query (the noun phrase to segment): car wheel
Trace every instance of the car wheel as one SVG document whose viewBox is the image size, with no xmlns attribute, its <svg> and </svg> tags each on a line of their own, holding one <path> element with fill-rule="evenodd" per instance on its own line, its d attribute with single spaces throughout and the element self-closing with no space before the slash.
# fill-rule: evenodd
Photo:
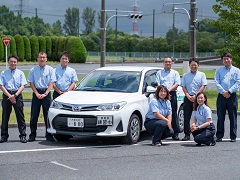
<svg viewBox="0 0 240 180">
<path fill-rule="evenodd" d="M 140 120 L 138 116 L 134 114 L 130 117 L 128 127 L 127 134 L 124 138 L 123 136 L 123 142 L 127 144 L 132 144 L 137 143 L 138 139 L 139 141 L 140 135 Z"/>
<path fill-rule="evenodd" d="M 71 138 L 73 137 L 70 135 L 56 134 L 54 134 L 55 139 L 59 141 L 67 141 Z"/>
<path fill-rule="evenodd" d="M 184 128 L 184 116 L 183 105 L 181 105 L 178 112 L 177 120 L 178 128 L 180 133 L 183 132 Z"/>
</svg>

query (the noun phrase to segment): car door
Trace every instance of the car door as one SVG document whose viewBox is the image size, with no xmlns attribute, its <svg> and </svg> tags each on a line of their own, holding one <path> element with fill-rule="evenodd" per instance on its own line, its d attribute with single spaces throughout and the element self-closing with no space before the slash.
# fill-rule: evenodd
<svg viewBox="0 0 240 180">
<path fill-rule="evenodd" d="M 142 94 L 143 98 L 144 114 L 143 118 L 145 121 L 145 116 L 147 112 L 149 107 L 149 103 L 154 96 L 154 94 L 152 94 L 148 95 L 146 92 L 147 86 L 151 86 L 151 84 L 156 82 L 156 74 L 159 69 L 152 69 L 154 70 L 149 70 L 149 71 L 145 73 L 144 78 L 143 85 Z"/>
</svg>

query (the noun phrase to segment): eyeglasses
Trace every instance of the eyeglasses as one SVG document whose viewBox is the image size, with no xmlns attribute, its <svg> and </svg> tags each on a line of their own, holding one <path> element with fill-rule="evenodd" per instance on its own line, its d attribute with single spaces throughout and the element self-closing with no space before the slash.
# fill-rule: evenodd
<svg viewBox="0 0 240 180">
<path fill-rule="evenodd" d="M 37 58 L 44 59 L 48 57 L 46 57 L 41 56 Z"/>
</svg>

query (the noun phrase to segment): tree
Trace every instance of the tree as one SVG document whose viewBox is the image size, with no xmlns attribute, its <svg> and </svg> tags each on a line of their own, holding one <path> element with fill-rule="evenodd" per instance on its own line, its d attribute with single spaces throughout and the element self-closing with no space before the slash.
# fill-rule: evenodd
<svg viewBox="0 0 240 180">
<path fill-rule="evenodd" d="M 97 14 L 98 18 L 99 28 L 101 28 L 101 14 L 99 11 Z M 111 28 L 110 25 L 110 23 L 109 23 L 105 26 L 108 26 L 106 28 L 107 30 Z M 106 21 L 107 21 L 109 17 L 107 13 L 106 14 Z"/>
<path fill-rule="evenodd" d="M 96 11 L 89 7 L 87 7 L 83 10 L 82 17 L 83 23 L 85 27 L 85 30 L 83 30 L 83 34 L 90 34 L 92 32 L 95 25 L 95 17 Z"/>
<path fill-rule="evenodd" d="M 58 20 L 54 23 L 53 24 L 53 34 L 57 36 L 63 36 L 64 34 L 63 33 L 63 29 L 61 23 L 61 22 L 62 21 Z"/>
<path fill-rule="evenodd" d="M 240 64 L 240 53 L 239 55 L 240 47 L 240 30 L 239 26 L 240 22 L 240 15 L 239 10 L 240 4 L 240 0 L 217 0 L 215 1 L 219 4 L 213 5 L 213 11 L 219 15 L 219 19 L 212 23 L 215 27 L 216 27 L 222 32 L 227 34 L 231 40 L 232 41 L 226 45 L 228 46 L 218 51 L 219 55 L 223 53 L 223 51 L 228 51 L 232 53 L 233 57 L 233 60 L 239 68 Z"/>
<path fill-rule="evenodd" d="M 66 11 L 65 18 L 63 26 L 63 28 L 65 31 L 66 35 L 78 36 L 79 34 L 79 25 L 80 21 L 79 14 L 79 8 L 68 8 Z"/>
</svg>

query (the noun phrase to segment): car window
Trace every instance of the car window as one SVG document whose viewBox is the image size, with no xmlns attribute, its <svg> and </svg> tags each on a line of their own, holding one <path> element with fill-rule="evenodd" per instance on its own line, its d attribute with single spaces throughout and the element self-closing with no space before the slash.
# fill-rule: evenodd
<svg viewBox="0 0 240 180">
<path fill-rule="evenodd" d="M 143 94 L 146 90 L 147 86 L 151 86 L 153 82 L 154 84 L 156 81 L 156 74 L 158 70 L 150 70 L 152 71 L 148 71 L 145 75 L 144 79 Z"/>
<path fill-rule="evenodd" d="M 137 92 L 139 88 L 139 84 L 140 80 L 141 72 L 129 71 L 112 71 L 103 70 L 99 71 L 94 71 L 87 76 L 79 85 L 76 90 L 87 91 L 103 91 L 122 92 Z"/>
</svg>

